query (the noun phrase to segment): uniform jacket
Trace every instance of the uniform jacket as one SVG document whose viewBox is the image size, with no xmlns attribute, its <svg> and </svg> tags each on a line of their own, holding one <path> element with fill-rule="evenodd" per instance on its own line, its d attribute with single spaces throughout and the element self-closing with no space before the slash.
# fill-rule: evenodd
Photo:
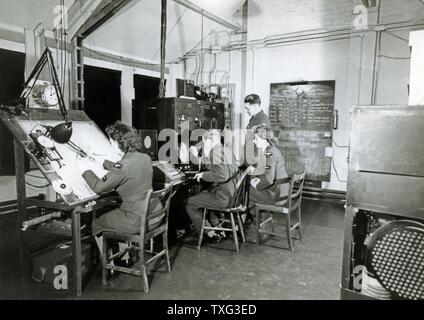
<svg viewBox="0 0 424 320">
<path fill-rule="evenodd" d="M 84 172 L 83 177 L 92 190 L 99 194 L 105 192 L 111 191 L 115 189 L 122 199 L 120 208 L 125 211 L 139 215 L 144 211 L 144 204 L 147 193 L 152 187 L 153 168 L 151 160 L 149 156 L 145 154 L 137 152 L 128 152 L 123 157 L 121 161 L 114 163 L 106 160 L 103 165 L 108 172 L 103 178 L 99 178 L 90 170 Z"/>
<path fill-rule="evenodd" d="M 287 196 L 289 185 L 288 175 L 286 170 L 284 158 L 279 149 L 273 145 L 269 145 L 265 151 L 266 163 L 265 170 L 257 168 L 252 174 L 252 178 L 259 178 L 260 181 L 255 188 L 251 188 L 251 198 L 252 202 L 267 203 L 271 201 L 276 202 L 281 198 Z M 286 179 L 286 183 L 276 183 L 277 180 Z M 261 172 L 261 175 L 256 175 L 255 172 Z"/>
<path fill-rule="evenodd" d="M 248 129 L 253 129 L 258 126 L 266 126 L 271 127 L 271 123 L 267 115 L 262 111 L 260 111 L 260 112 L 253 116 L 250 120 L 246 128 L 247 129 L 244 149 L 244 153 L 242 156 L 242 161 L 246 166 L 254 164 L 248 162 L 251 161 L 253 155 L 250 157 L 247 156 L 247 152 L 253 152 L 256 154 L 257 150 L 256 146 L 253 144 L 254 136 L 253 131 Z M 249 143 L 252 147 L 253 148 L 248 148 L 247 146 Z"/>
<path fill-rule="evenodd" d="M 218 144 L 212 148 L 207 159 L 208 160 L 206 166 L 207 171 L 204 172 L 202 178 L 204 181 L 212 183 L 213 189 L 210 191 L 214 193 L 218 192 L 230 199 L 233 195 L 235 190 L 236 178 L 238 171 L 238 166 L 233 152 L 228 148 L 220 144 Z"/>
<path fill-rule="evenodd" d="M 246 129 L 251 129 L 256 126 L 263 125 L 267 125 L 265 126 L 271 127 L 271 123 L 270 120 L 266 114 L 262 111 L 261 111 L 255 115 L 250 119 Z"/>
</svg>

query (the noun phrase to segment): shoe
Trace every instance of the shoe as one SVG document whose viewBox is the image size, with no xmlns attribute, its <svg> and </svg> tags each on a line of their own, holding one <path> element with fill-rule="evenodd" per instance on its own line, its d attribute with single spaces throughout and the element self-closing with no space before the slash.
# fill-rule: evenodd
<svg viewBox="0 0 424 320">
<path fill-rule="evenodd" d="M 107 272 L 107 277 L 108 281 L 109 281 L 113 280 L 117 278 L 119 274 L 120 273 L 114 270 L 108 269 Z"/>
<path fill-rule="evenodd" d="M 224 228 L 232 229 L 232 224 L 229 222 L 224 222 L 222 225 L 223 229 Z"/>
<path fill-rule="evenodd" d="M 106 278 L 107 276 L 108 281 L 113 280 L 117 278 L 119 274 L 120 273 L 115 271 L 115 270 L 108 269 L 106 270 L 107 274 Z M 96 268 L 94 273 L 97 278 L 102 278 L 102 267 L 101 262 Z"/>
<path fill-rule="evenodd" d="M 208 236 L 207 233 L 204 237 L 205 241 L 206 242 L 210 244 L 217 244 L 225 240 L 226 238 L 226 236 L 224 232 L 220 232 L 222 233 L 216 233 L 212 236 Z"/>
<path fill-rule="evenodd" d="M 135 264 L 135 258 L 134 260 L 131 256 L 129 259 L 123 260 L 119 258 L 115 259 L 113 259 L 114 265 L 117 266 L 121 267 L 130 268 Z"/>
<path fill-rule="evenodd" d="M 227 238 L 232 238 L 233 236 L 233 232 L 231 231 L 223 231 L 223 232 Z M 232 224 L 228 222 L 225 222 L 222 226 L 225 228 L 232 229 Z M 237 234 L 239 238 L 241 237 L 241 233 L 237 224 L 235 228 L 237 233 Z"/>
<path fill-rule="evenodd" d="M 198 236 L 195 236 L 194 234 L 191 234 L 183 236 L 178 239 L 181 245 L 186 246 L 193 247 L 191 246 L 196 246 L 198 242 Z"/>
<path fill-rule="evenodd" d="M 185 234 L 188 235 L 192 234 L 196 229 L 195 228 L 193 224 L 191 224 L 185 228 Z"/>
<path fill-rule="evenodd" d="M 135 265 L 139 260 L 138 250 L 134 248 L 128 251 L 129 257 L 128 263 L 128 267 L 131 267 Z"/>
<path fill-rule="evenodd" d="M 247 214 L 245 222 L 245 225 L 250 225 L 255 224 L 254 216 L 253 215 L 249 213 L 250 214 Z"/>
</svg>

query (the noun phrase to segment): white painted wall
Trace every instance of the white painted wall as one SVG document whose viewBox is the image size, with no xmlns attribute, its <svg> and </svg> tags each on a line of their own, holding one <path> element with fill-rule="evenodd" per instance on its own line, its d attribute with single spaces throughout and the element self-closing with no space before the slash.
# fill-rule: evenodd
<svg viewBox="0 0 424 320">
<path fill-rule="evenodd" d="M 261 47 L 249 50 L 248 55 L 246 87 L 248 92 L 260 94 L 265 110 L 269 109 L 270 84 L 277 82 L 336 80 L 335 107 L 339 113 L 339 128 L 334 131 L 334 140 L 339 145 L 349 145 L 350 111 L 352 106 L 360 104 L 369 105 L 371 100 L 375 39 L 375 32 L 369 32 L 361 36 L 338 40 L 316 40 L 309 42 L 279 45 L 274 47 Z M 249 4 L 248 41 L 258 40 L 278 34 L 319 29 L 338 28 L 351 25 L 354 19 L 353 8 L 362 2 L 349 0 L 337 1 L 326 1 L 252 0 Z M 376 103 L 380 105 L 391 104 L 408 104 L 409 60 L 408 36 L 409 30 L 388 30 L 396 36 L 383 33 L 381 54 L 386 56 L 377 59 L 377 86 Z M 387 22 L 404 21 L 424 16 L 424 6 L 409 0 L 401 3 L 395 1 L 383 2 L 381 20 Z M 348 149 L 338 148 L 334 145 L 334 165 L 338 172 L 339 179 L 345 181 L 347 177 L 347 164 Z M 335 172 L 332 167 L 331 181 L 323 184 L 323 188 L 346 190 L 346 183 L 338 180 Z M 369 25 L 376 23 L 376 9 L 369 9 Z"/>
<path fill-rule="evenodd" d="M 270 87 L 271 83 L 279 83 L 304 81 L 336 80 L 335 103 L 335 109 L 339 110 L 339 129 L 334 131 L 334 138 L 338 144 L 346 145 L 348 141 L 348 128 L 349 110 L 351 106 L 346 98 L 348 94 L 349 46 L 349 39 L 327 42 L 316 42 L 271 48 L 262 48 L 249 51 L 248 58 L 247 87 L 247 93 L 257 93 L 261 98 L 264 111 L 268 113 L 269 109 Z M 339 174 L 341 179 L 346 178 L 346 154 L 345 150 L 336 151 L 334 156 L 338 167 Z M 327 187 L 334 189 L 343 189 L 345 184 L 339 183 L 333 172 L 331 184 Z M 248 123 L 247 114 L 244 119 L 244 123 Z"/>
<path fill-rule="evenodd" d="M 412 54 L 410 74 L 410 90 L 409 105 L 424 105 L 424 30 L 420 31 L 411 32 L 410 39 L 410 43 Z"/>
</svg>

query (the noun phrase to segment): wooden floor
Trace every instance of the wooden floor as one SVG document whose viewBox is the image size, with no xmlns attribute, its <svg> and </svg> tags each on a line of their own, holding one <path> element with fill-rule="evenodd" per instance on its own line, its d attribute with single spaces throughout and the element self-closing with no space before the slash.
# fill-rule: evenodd
<svg viewBox="0 0 424 320">
<path fill-rule="evenodd" d="M 149 270 L 150 293 L 144 294 L 141 279 L 125 275 L 120 275 L 106 286 L 101 285 L 101 279 L 95 276 L 91 278 L 80 299 L 339 299 L 342 259 L 344 212 L 343 205 L 316 201 L 305 200 L 303 206 L 304 242 L 294 241 L 294 253 L 286 250 L 287 243 L 285 239 L 270 239 L 258 247 L 254 242 L 253 226 L 247 229 L 247 243 L 242 245 L 239 253 L 234 252 L 232 240 L 227 240 L 216 246 L 204 246 L 200 251 L 187 245 L 176 244 L 172 247 L 171 258 L 172 273 L 166 273 L 163 264 L 159 262 Z M 15 227 L 15 217 L 9 215 L 0 217 L 0 299 L 75 299 L 69 290 L 56 291 L 50 284 L 40 284 L 30 279 L 22 279 L 19 271 L 18 234 Z M 49 241 L 47 236 L 39 241 Z"/>
</svg>

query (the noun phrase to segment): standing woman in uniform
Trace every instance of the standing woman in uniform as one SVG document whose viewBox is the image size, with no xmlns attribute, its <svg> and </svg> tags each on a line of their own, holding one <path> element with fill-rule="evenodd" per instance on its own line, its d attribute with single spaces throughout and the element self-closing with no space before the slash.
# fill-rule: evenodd
<svg viewBox="0 0 424 320">
<path fill-rule="evenodd" d="M 93 221 L 93 233 L 101 254 L 102 250 L 103 238 L 99 235 L 105 231 L 119 231 L 129 233 L 140 233 L 141 216 L 145 214 L 144 209 L 146 197 L 148 192 L 152 187 L 153 168 L 150 157 L 146 154 L 140 153 L 142 143 L 141 138 L 135 129 L 124 124 L 118 121 L 114 124 L 108 126 L 105 130 L 113 147 L 122 155 L 122 159 L 116 164 L 107 160 L 102 164 L 108 172 L 103 178 L 99 178 L 90 170 L 83 172 L 82 176 L 93 191 L 98 194 L 109 191 L 116 190 L 122 200 L 120 207 L 101 216 Z M 154 221 L 153 228 L 161 222 L 162 217 L 157 217 Z"/>
</svg>

